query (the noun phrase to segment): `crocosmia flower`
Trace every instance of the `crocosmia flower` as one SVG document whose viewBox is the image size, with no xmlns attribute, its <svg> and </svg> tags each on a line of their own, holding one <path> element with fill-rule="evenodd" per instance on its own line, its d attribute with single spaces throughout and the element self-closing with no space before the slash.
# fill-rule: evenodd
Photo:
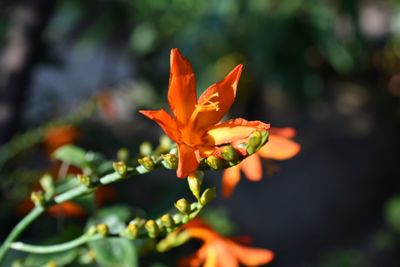
<svg viewBox="0 0 400 267">
<path fill-rule="evenodd" d="M 232 239 L 227 238 L 220 235 L 200 220 L 196 219 L 184 226 L 184 231 L 192 238 L 203 240 L 204 243 L 196 253 L 181 260 L 179 266 L 182 267 L 198 267 L 202 266 L 207 267 L 237 267 L 241 264 L 245 266 L 257 266 L 264 265 L 272 261 L 274 256 L 273 252 L 269 250 L 260 248 L 255 248 L 239 244 Z"/>
<path fill-rule="evenodd" d="M 247 121 L 243 119 L 235 119 L 220 123 L 220 121 L 229 110 L 235 98 L 238 83 L 242 70 L 242 65 L 237 66 L 221 81 L 212 85 L 198 98 L 196 94 L 196 85 L 195 76 L 191 66 L 187 59 L 182 56 L 178 49 L 172 49 L 170 57 L 170 74 L 168 94 L 168 100 L 170 108 L 173 114 L 172 116 L 163 109 L 154 111 L 148 110 L 141 110 L 140 112 L 157 123 L 172 140 L 177 143 L 179 156 L 179 161 L 177 171 L 177 176 L 183 178 L 195 171 L 198 167 L 201 157 L 207 155 L 206 153 L 212 151 L 218 146 L 231 143 L 237 140 L 248 138 L 251 133 L 257 130 L 268 130 L 270 125 L 257 121 Z"/>
</svg>

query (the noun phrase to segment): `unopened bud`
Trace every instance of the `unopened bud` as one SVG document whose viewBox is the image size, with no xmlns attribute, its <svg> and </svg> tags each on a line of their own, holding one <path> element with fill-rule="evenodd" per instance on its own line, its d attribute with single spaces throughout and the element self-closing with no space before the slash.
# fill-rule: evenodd
<svg viewBox="0 0 400 267">
<path fill-rule="evenodd" d="M 222 148 L 221 153 L 222 156 L 226 161 L 233 162 L 238 160 L 238 155 L 236 151 L 232 146 L 228 145 Z"/>
<path fill-rule="evenodd" d="M 148 233 L 149 237 L 153 238 L 159 235 L 160 231 L 158 224 L 153 220 L 149 220 L 145 223 L 145 227 Z"/>
<path fill-rule="evenodd" d="M 150 170 L 148 171 L 154 170 L 155 166 L 153 161 L 150 157 L 146 156 L 147 157 L 144 157 L 140 159 L 138 159 L 138 161 L 145 169 Z"/>
<path fill-rule="evenodd" d="M 190 174 L 187 179 L 189 186 L 190 189 L 194 196 L 198 199 L 200 198 L 201 185 L 203 180 L 204 175 L 203 172 L 199 171 L 196 172 L 191 174 Z"/>
<path fill-rule="evenodd" d="M 160 219 L 164 227 L 165 226 L 167 228 L 171 228 L 175 226 L 175 223 L 171 215 L 169 214 L 164 214 Z"/>
<path fill-rule="evenodd" d="M 269 132 L 264 130 L 259 132 L 262 134 L 261 135 L 261 142 L 260 147 L 261 147 L 267 143 L 269 136 Z"/>
<path fill-rule="evenodd" d="M 256 152 L 261 142 L 261 137 L 262 139 L 261 133 L 258 131 L 256 131 L 252 133 L 249 138 L 247 149 L 248 154 L 250 155 Z"/>
<path fill-rule="evenodd" d="M 207 188 L 203 193 L 200 198 L 200 204 L 204 206 L 205 205 L 206 205 L 212 201 L 216 198 L 216 188 Z"/>
<path fill-rule="evenodd" d="M 56 262 L 53 260 L 49 261 L 46 265 L 43 266 L 48 267 L 57 267 L 58 266 Z"/>
<path fill-rule="evenodd" d="M 129 158 L 129 150 L 126 148 L 122 148 L 117 151 L 117 157 L 119 161 L 127 161 Z"/>
<path fill-rule="evenodd" d="M 83 174 L 79 174 L 78 173 L 77 178 L 81 184 L 85 185 L 86 187 L 90 187 L 92 186 L 92 182 L 91 178 L 87 175 Z"/>
<path fill-rule="evenodd" d="M 96 225 L 96 229 L 97 233 L 98 233 L 102 236 L 106 236 L 109 232 L 109 229 L 107 225 L 103 223 L 101 224 Z"/>
<path fill-rule="evenodd" d="M 133 238 L 131 239 L 136 239 L 138 235 L 139 231 L 139 228 L 137 224 L 133 223 L 129 223 L 128 227 L 127 228 L 129 235 Z"/>
<path fill-rule="evenodd" d="M 122 177 L 126 175 L 127 171 L 127 167 L 125 163 L 126 162 L 120 161 L 116 162 L 114 162 L 113 165 L 114 170 Z"/>
<path fill-rule="evenodd" d="M 213 155 L 212 155 L 208 157 L 207 158 L 205 161 L 212 169 L 217 170 L 221 169 L 223 167 L 223 163 L 221 159 Z"/>
<path fill-rule="evenodd" d="M 171 139 L 167 136 L 166 135 L 162 135 L 159 140 L 159 143 L 161 147 L 165 150 L 169 149 L 173 143 L 172 143 Z"/>
<path fill-rule="evenodd" d="M 54 184 L 52 176 L 48 174 L 46 174 L 40 178 L 40 184 L 43 189 L 45 192 L 47 197 L 51 197 L 54 193 Z"/>
<path fill-rule="evenodd" d="M 163 166 L 168 169 L 176 169 L 178 165 L 178 158 L 175 154 L 171 154 L 170 153 L 162 155 L 163 160 L 162 161 Z"/>
<path fill-rule="evenodd" d="M 190 212 L 190 203 L 184 198 L 179 199 L 175 204 L 175 206 L 181 213 L 185 214 L 189 214 Z"/>
<path fill-rule="evenodd" d="M 39 191 L 35 191 L 31 193 L 31 199 L 35 206 L 39 206 L 44 207 L 46 203 L 45 198 L 43 192 Z"/>
<path fill-rule="evenodd" d="M 151 154 L 153 149 L 151 143 L 147 141 L 143 142 L 140 146 L 139 151 L 140 149 L 140 154 L 144 156 L 147 156 Z"/>
</svg>

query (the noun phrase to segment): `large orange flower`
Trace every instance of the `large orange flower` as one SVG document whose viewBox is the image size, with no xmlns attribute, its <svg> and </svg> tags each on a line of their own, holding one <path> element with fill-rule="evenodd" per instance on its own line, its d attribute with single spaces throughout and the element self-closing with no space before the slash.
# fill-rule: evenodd
<svg viewBox="0 0 400 267">
<path fill-rule="evenodd" d="M 293 157 L 300 152 L 301 146 L 297 143 L 291 140 L 296 134 L 295 129 L 288 127 L 284 128 L 271 128 L 268 142 L 256 153 L 243 160 L 240 164 L 226 169 L 223 174 L 222 187 L 222 195 L 225 197 L 229 197 L 240 180 L 241 177 L 240 172 L 241 170 L 250 181 L 257 181 L 262 180 L 263 174 L 261 158 L 277 160 L 285 160 Z"/>
<path fill-rule="evenodd" d="M 185 258 L 180 263 L 180 267 L 198 267 L 203 265 L 205 267 L 238 267 L 240 263 L 246 266 L 257 266 L 266 264 L 273 260 L 274 255 L 272 251 L 266 249 L 256 248 L 240 245 L 232 240 L 221 236 L 206 225 L 199 219 L 195 219 L 184 226 L 184 231 L 187 232 L 190 237 L 202 240 L 204 243 L 195 254 Z"/>
<path fill-rule="evenodd" d="M 247 121 L 243 119 L 235 119 L 222 123 L 218 123 L 229 110 L 235 98 L 237 85 L 242 71 L 242 65 L 237 66 L 221 81 L 212 85 L 197 99 L 195 75 L 189 62 L 181 54 L 178 49 L 172 49 L 170 57 L 170 74 L 168 96 L 169 105 L 173 113 L 173 117 L 163 109 L 154 111 L 146 110 L 141 110 L 140 112 L 157 123 L 171 139 L 175 141 L 178 146 L 179 160 L 177 172 L 177 176 L 182 178 L 187 176 L 198 168 L 200 157 L 205 155 L 206 151 L 211 151 L 217 146 L 230 143 L 236 140 L 247 138 L 250 134 L 256 130 L 268 130 L 270 126 L 258 121 Z"/>
</svg>

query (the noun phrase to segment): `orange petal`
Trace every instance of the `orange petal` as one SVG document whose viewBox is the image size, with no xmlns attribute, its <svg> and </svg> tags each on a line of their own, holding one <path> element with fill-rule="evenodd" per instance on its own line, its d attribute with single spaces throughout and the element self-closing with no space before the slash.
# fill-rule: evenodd
<svg viewBox="0 0 400 267">
<path fill-rule="evenodd" d="M 179 134 L 175 120 L 164 110 L 162 109 L 160 110 L 140 110 L 139 112 L 157 123 L 163 130 L 168 137 L 177 142 L 180 139 Z"/>
<path fill-rule="evenodd" d="M 244 173 L 247 178 L 252 181 L 260 181 L 263 176 L 262 163 L 260 157 L 256 154 L 254 154 L 246 158 L 240 163 L 240 167 L 241 169 Z"/>
<path fill-rule="evenodd" d="M 198 105 L 206 105 L 208 101 L 212 101 L 214 103 L 218 102 L 219 109 L 205 112 L 200 112 L 197 116 L 195 123 L 195 127 L 198 129 L 204 129 L 210 126 L 219 122 L 222 118 L 229 110 L 234 100 L 236 95 L 236 91 L 238 83 L 242 70 L 243 65 L 241 64 L 233 69 L 223 80 L 210 86 L 200 97 L 198 101 Z"/>
<path fill-rule="evenodd" d="M 226 243 L 225 239 L 221 238 L 220 239 L 220 240 L 213 242 L 214 252 L 215 250 L 217 264 L 215 265 L 218 267 L 239 267 L 239 263 L 234 254 Z"/>
<path fill-rule="evenodd" d="M 188 175 L 197 170 L 199 163 L 195 150 L 194 150 L 190 147 L 184 144 L 178 144 L 179 152 L 179 161 L 177 171 L 177 176 L 180 178 L 186 178 Z"/>
<path fill-rule="evenodd" d="M 205 138 L 205 142 L 211 145 L 219 145 L 231 143 L 237 140 L 248 138 L 250 134 L 257 130 L 269 130 L 269 125 L 259 121 L 247 121 L 243 119 L 239 118 L 235 119 L 222 123 L 218 124 L 207 129 Z"/>
<path fill-rule="evenodd" d="M 190 118 L 194 110 L 195 106 L 197 102 L 196 89 L 196 85 L 195 76 L 189 61 L 182 56 L 178 49 L 171 49 L 170 58 L 170 76 L 168 94 L 168 99 L 170 107 L 178 121 L 183 124 L 186 124 Z"/>
<path fill-rule="evenodd" d="M 268 143 L 262 147 L 257 153 L 261 156 L 265 158 L 277 160 L 285 160 L 293 157 L 300 152 L 301 146 L 297 143 L 287 138 L 273 134 L 270 134 Z"/>
<path fill-rule="evenodd" d="M 293 138 L 295 137 L 297 133 L 296 129 L 295 129 L 291 127 L 285 127 L 283 128 L 271 128 L 270 130 L 270 134 L 278 135 L 284 137 L 289 138 Z"/>
<path fill-rule="evenodd" d="M 238 165 L 225 169 L 223 174 L 222 181 L 222 193 L 223 197 L 227 198 L 230 197 L 234 189 L 240 180 L 240 169 L 239 165 Z"/>
<path fill-rule="evenodd" d="M 274 255 L 272 251 L 265 249 L 248 247 L 239 245 L 231 241 L 229 241 L 229 246 L 232 252 L 241 263 L 246 266 L 257 266 L 266 264 L 270 262 L 271 262 L 274 257 Z"/>
</svg>

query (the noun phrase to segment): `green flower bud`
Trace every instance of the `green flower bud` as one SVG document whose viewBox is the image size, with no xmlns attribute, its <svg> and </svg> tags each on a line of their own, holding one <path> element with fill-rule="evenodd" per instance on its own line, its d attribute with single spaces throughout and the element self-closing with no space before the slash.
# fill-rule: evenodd
<svg viewBox="0 0 400 267">
<path fill-rule="evenodd" d="M 113 165 L 114 170 L 122 177 L 124 177 L 126 175 L 127 171 L 127 167 L 125 163 L 126 162 L 121 161 L 117 161 L 119 162 L 114 162 Z"/>
<path fill-rule="evenodd" d="M 132 239 L 136 239 L 138 235 L 139 231 L 139 226 L 136 224 L 131 222 L 131 223 L 128 224 L 127 229 L 128 232 Z"/>
<path fill-rule="evenodd" d="M 190 203 L 184 198 L 179 199 L 175 204 L 175 207 L 183 214 L 189 214 L 190 212 Z"/>
<path fill-rule="evenodd" d="M 194 196 L 198 199 L 200 198 L 201 185 L 203 180 L 204 174 L 203 172 L 199 171 L 198 171 L 193 174 L 189 175 L 187 179 L 189 186 L 190 189 Z"/>
<path fill-rule="evenodd" d="M 228 145 L 222 148 L 221 153 L 222 157 L 227 161 L 232 162 L 234 162 L 238 160 L 238 155 L 236 151 L 232 146 Z"/>
<path fill-rule="evenodd" d="M 122 148 L 117 151 L 117 157 L 119 161 L 127 161 L 129 158 L 129 150 L 126 148 Z"/>
<path fill-rule="evenodd" d="M 109 232 L 109 229 L 107 225 L 103 223 L 96 225 L 96 229 L 97 233 L 98 233 L 102 236 L 106 236 Z"/>
<path fill-rule="evenodd" d="M 48 174 L 46 174 L 40 178 L 40 184 L 43 189 L 45 192 L 46 198 L 48 199 L 53 196 L 54 192 L 54 184 L 52 176 Z"/>
<path fill-rule="evenodd" d="M 92 182 L 91 178 L 87 175 L 83 174 L 79 174 L 78 173 L 77 178 L 81 184 L 85 185 L 86 187 L 90 187 L 92 186 Z"/>
<path fill-rule="evenodd" d="M 31 199 L 33 203 L 37 206 L 45 207 L 46 203 L 46 201 L 44 195 L 42 191 L 35 191 L 31 193 Z"/>
<path fill-rule="evenodd" d="M 149 220 L 145 223 L 145 227 L 148 233 L 149 237 L 153 238 L 158 236 L 160 232 L 160 229 L 157 223 L 153 220 Z"/>
<path fill-rule="evenodd" d="M 207 188 L 203 193 L 200 198 L 200 204 L 204 206 L 211 202 L 212 201 L 216 198 L 216 188 Z"/>
<path fill-rule="evenodd" d="M 178 165 L 178 158 L 175 154 L 171 154 L 170 153 L 162 155 L 163 160 L 162 161 L 163 166 L 168 169 L 176 169 Z"/>
<path fill-rule="evenodd" d="M 223 167 L 223 163 L 221 159 L 213 155 L 210 156 L 206 158 L 208 159 L 205 160 L 206 164 L 210 166 L 212 169 L 217 170 L 222 169 Z"/>
<path fill-rule="evenodd" d="M 150 170 L 148 171 L 154 170 L 155 166 L 154 162 L 153 161 L 150 157 L 146 156 L 147 157 L 144 157 L 140 159 L 138 159 L 138 161 L 145 169 Z"/>
<path fill-rule="evenodd" d="M 146 141 L 147 142 L 143 142 L 140 146 L 139 151 L 140 149 L 140 154 L 144 156 L 148 156 L 152 153 L 153 147 L 152 149 L 152 144 L 150 142 Z"/>
<path fill-rule="evenodd" d="M 165 226 L 167 228 L 173 228 L 175 225 L 175 223 L 171 215 L 169 214 L 164 214 L 160 219 L 164 227 Z"/>
</svg>

